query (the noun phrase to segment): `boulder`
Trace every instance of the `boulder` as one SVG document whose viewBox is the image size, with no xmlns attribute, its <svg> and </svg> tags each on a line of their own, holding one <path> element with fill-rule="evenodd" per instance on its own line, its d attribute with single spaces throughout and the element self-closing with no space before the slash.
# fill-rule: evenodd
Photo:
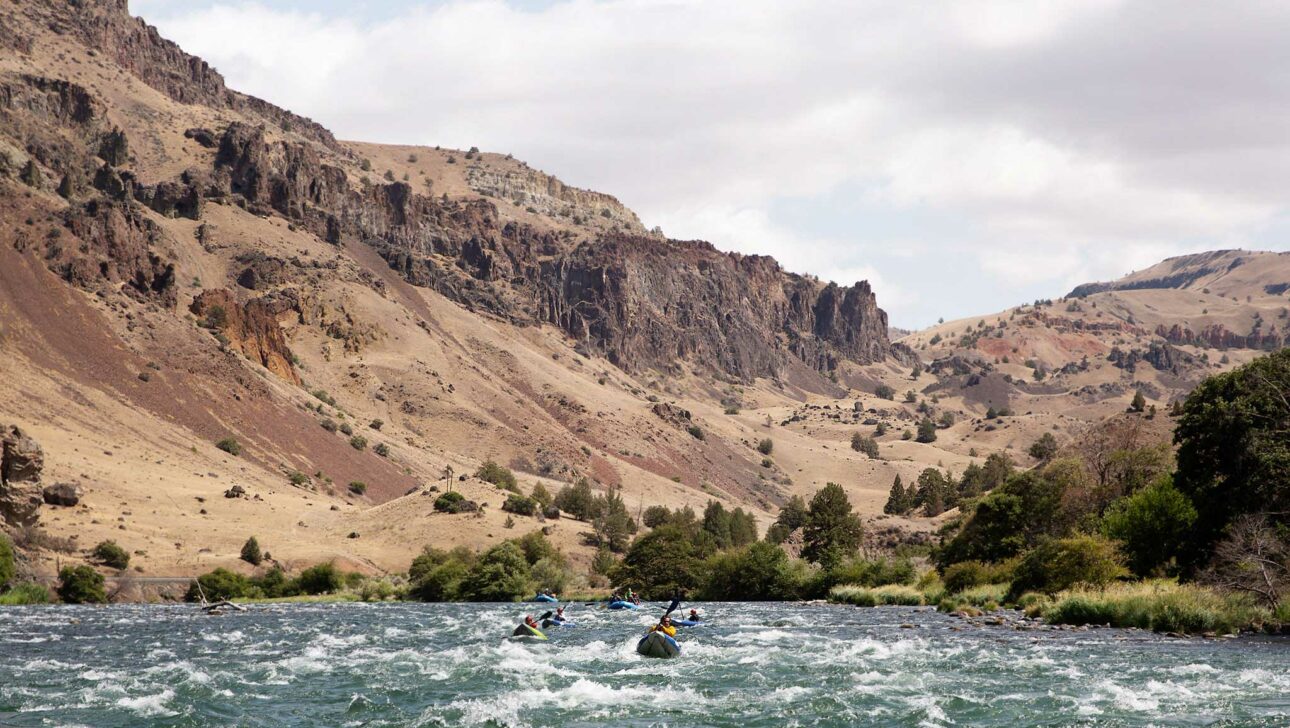
<svg viewBox="0 0 1290 728">
<path fill-rule="evenodd" d="M 246 496 L 246 491 L 243 486 L 235 484 L 224 492 L 224 496 L 227 498 L 238 498 Z"/>
<path fill-rule="evenodd" d="M 67 507 L 77 506 L 80 501 L 80 489 L 77 485 L 69 483 L 58 483 L 47 487 L 42 491 L 44 504 Z"/>
</svg>

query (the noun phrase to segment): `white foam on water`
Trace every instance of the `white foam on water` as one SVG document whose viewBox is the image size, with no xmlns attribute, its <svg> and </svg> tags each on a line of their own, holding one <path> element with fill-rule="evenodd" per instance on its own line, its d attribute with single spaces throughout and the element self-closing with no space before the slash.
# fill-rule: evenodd
<svg viewBox="0 0 1290 728">
<path fill-rule="evenodd" d="M 1166 670 L 1171 674 L 1183 676 L 1206 674 L 1213 674 L 1220 671 L 1207 663 L 1192 663 L 1190 664 L 1175 666 Z"/>
<path fill-rule="evenodd" d="M 209 642 L 235 644 L 239 644 L 245 641 L 245 634 L 239 630 L 235 630 L 230 632 L 225 632 L 203 633 L 201 636 L 202 640 Z"/>
<path fill-rule="evenodd" d="M 917 725 L 931 728 L 940 728 L 952 722 L 939 704 L 936 696 L 930 695 L 919 695 L 904 699 L 915 711 L 921 712 L 923 716 Z"/>
<path fill-rule="evenodd" d="M 143 717 L 171 716 L 179 714 L 168 708 L 166 704 L 175 697 L 174 691 L 168 688 L 157 694 L 137 697 L 123 697 L 116 701 L 117 706 L 130 710 Z"/>
<path fill-rule="evenodd" d="M 777 688 L 769 694 L 769 699 L 772 703 L 776 701 L 790 701 L 814 693 L 815 689 L 801 686 L 787 686 Z"/>
<path fill-rule="evenodd" d="M 482 725 L 525 726 L 520 713 L 537 709 L 579 710 L 587 718 L 612 719 L 616 713 L 612 709 L 629 707 L 634 711 L 651 708 L 675 709 L 679 706 L 697 708 L 709 703 L 707 699 L 692 690 L 670 686 L 665 689 L 636 687 L 615 687 L 580 678 L 568 686 L 561 688 L 520 689 L 487 699 L 454 702 L 446 707 L 450 711 L 460 711 L 460 717 L 455 723 L 462 725 Z M 426 721 L 437 719 L 428 710 L 416 725 L 424 725 Z"/>
</svg>

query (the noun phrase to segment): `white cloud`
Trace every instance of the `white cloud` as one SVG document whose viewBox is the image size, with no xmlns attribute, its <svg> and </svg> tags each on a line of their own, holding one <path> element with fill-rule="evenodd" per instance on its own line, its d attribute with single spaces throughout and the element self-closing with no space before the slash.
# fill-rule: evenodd
<svg viewBox="0 0 1290 728">
<path fill-rule="evenodd" d="M 236 87 L 315 118 L 348 139 L 479 147 L 512 153 L 577 185 L 611 192 L 673 236 L 708 238 L 725 249 L 774 254 L 787 268 L 845 281 L 858 273 L 869 276 L 896 324 L 924 324 L 947 312 L 962 316 L 997 304 L 1000 288 L 1050 285 L 1053 296 L 1082 276 L 1109 278 L 1168 254 L 1246 240 L 1287 212 L 1283 182 L 1290 174 L 1290 44 L 1290 8 L 1273 4 L 1167 5 L 1114 0 L 978 1 L 937 6 L 904 2 L 609 0 L 564 0 L 525 10 L 498 0 L 458 0 L 397 8 L 378 21 L 279 9 L 268 4 L 213 0 L 204 5 L 149 0 L 135 7 L 185 48 L 211 61 Z M 810 209 L 812 225 L 783 223 L 784 211 Z M 885 229 L 901 218 L 933 232 Z M 931 219 L 962 220 L 960 226 L 925 225 Z M 919 258 L 908 259 L 907 241 L 915 241 Z M 864 202 L 857 214 L 842 195 Z"/>
</svg>

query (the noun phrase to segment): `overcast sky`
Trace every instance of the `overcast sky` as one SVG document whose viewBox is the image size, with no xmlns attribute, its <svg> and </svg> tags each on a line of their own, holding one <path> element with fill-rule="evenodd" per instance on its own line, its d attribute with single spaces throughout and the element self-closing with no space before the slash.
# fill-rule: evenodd
<svg viewBox="0 0 1290 728">
<path fill-rule="evenodd" d="M 1290 3 L 1060 1 L 922 3 L 918 2 L 612 0 L 481 0 L 358 2 L 335 0 L 132 0 L 131 10 L 221 71 L 232 86 L 313 118 L 348 140 L 470 147 L 513 154 L 569 183 L 613 194 L 672 237 L 708 239 L 723 249 L 775 255 L 786 268 L 845 283 L 868 278 L 895 326 L 916 327 L 1066 293 L 1076 283 L 1116 277 L 1171 255 L 1223 247 L 1288 250 L 1290 191 Z"/>
</svg>

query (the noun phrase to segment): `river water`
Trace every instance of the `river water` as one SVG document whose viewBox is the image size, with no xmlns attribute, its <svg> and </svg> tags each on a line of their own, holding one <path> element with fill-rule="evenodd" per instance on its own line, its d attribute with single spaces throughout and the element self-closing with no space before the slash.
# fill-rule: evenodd
<svg viewBox="0 0 1290 728">
<path fill-rule="evenodd" d="M 254 605 L 249 612 L 209 618 L 186 606 L 42 607 L 0 608 L 0 726 L 716 726 L 989 725 L 993 726 L 1152 725 L 1290 726 L 1290 643 L 1280 639 L 1184 640 L 1110 629 L 1075 632 L 976 627 L 930 610 L 774 604 L 706 604 L 706 626 L 681 630 L 682 656 L 669 661 L 638 657 L 633 644 L 661 608 L 650 604 L 638 614 L 571 605 L 578 627 L 550 629 L 547 643 L 505 639 L 528 605 L 349 604 Z"/>
</svg>

